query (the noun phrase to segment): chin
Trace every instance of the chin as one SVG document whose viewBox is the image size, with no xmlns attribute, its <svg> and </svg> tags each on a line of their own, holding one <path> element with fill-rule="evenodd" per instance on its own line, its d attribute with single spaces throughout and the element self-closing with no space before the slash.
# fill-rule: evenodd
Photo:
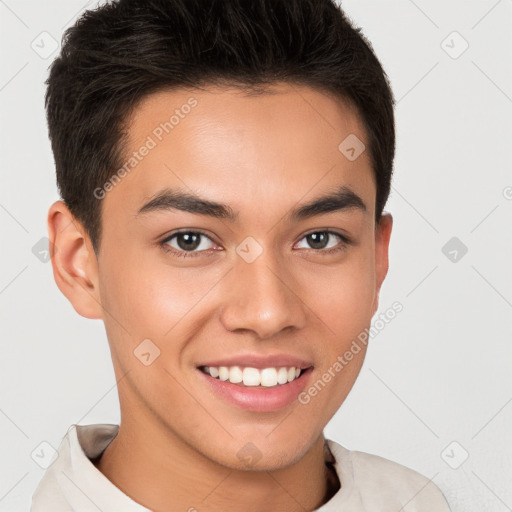
<svg viewBox="0 0 512 512">
<path fill-rule="evenodd" d="M 212 458 L 215 462 L 233 470 L 244 471 L 273 471 L 283 469 L 299 461 L 311 447 L 309 444 L 305 444 L 303 435 L 297 435 L 297 441 L 285 443 L 280 438 L 273 442 L 269 442 L 269 440 L 264 438 L 261 442 L 248 440 L 238 441 L 234 440 L 230 447 L 224 448 L 223 452 L 218 454 L 221 456 Z M 229 454 L 225 452 L 229 449 Z"/>
</svg>

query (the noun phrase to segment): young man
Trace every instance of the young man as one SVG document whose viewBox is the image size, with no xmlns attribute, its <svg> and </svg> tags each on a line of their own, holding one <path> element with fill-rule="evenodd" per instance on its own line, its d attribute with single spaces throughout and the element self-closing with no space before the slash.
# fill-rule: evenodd
<svg viewBox="0 0 512 512">
<path fill-rule="evenodd" d="M 437 487 L 415 471 L 374 455 L 350 451 L 323 436 L 324 428 L 350 392 L 363 363 L 367 342 L 363 337 L 378 307 L 379 292 L 387 271 L 392 217 L 382 212 L 389 192 L 394 152 L 393 97 L 386 77 L 369 44 L 331 0 L 121 0 L 86 13 L 66 34 L 61 53 L 51 67 L 46 102 L 61 200 L 51 206 L 48 217 L 55 282 L 81 316 L 104 320 L 118 386 L 122 418 L 120 425 L 72 425 L 33 497 L 32 512 L 97 511 L 329 511 L 442 512 L 450 510 Z"/>
</svg>

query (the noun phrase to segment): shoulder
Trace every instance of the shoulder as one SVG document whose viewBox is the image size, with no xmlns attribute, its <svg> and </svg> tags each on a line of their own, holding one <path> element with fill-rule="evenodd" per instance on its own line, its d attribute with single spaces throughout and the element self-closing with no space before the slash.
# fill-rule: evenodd
<svg viewBox="0 0 512 512">
<path fill-rule="evenodd" d="M 77 425 L 73 424 L 68 429 L 48 465 L 32 496 L 31 512 L 66 512 L 90 510 L 91 502 L 88 497 L 84 503 L 84 497 L 94 496 L 94 510 L 106 510 L 109 503 L 119 503 L 118 510 L 146 511 L 146 509 L 134 503 L 107 479 L 92 463 L 91 459 L 99 455 L 113 439 L 119 430 L 119 425 L 109 424 Z"/>
<path fill-rule="evenodd" d="M 421 474 L 403 465 L 376 455 L 358 451 L 350 451 L 334 441 L 328 440 L 329 446 L 337 462 L 338 475 L 341 481 L 345 480 L 345 486 L 351 488 L 352 493 L 358 494 L 362 502 L 368 506 L 368 510 L 377 510 L 386 503 L 400 505 L 405 512 L 450 512 L 450 509 L 442 492 L 432 481 Z"/>
</svg>

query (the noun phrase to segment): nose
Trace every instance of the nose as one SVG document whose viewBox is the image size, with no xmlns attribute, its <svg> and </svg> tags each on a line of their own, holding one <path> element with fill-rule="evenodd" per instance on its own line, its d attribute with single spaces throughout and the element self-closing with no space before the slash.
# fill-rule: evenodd
<svg viewBox="0 0 512 512">
<path fill-rule="evenodd" d="M 235 267 L 229 274 L 229 280 L 224 284 L 229 291 L 223 296 L 227 297 L 221 311 L 221 320 L 225 328 L 230 331 L 245 330 L 253 331 L 260 339 L 270 338 L 285 329 L 298 328 L 304 327 L 306 320 L 306 306 L 301 299 L 300 294 L 291 272 L 269 255 L 270 251 L 266 251 L 251 263 L 248 263 L 241 258 L 236 261 Z"/>
</svg>

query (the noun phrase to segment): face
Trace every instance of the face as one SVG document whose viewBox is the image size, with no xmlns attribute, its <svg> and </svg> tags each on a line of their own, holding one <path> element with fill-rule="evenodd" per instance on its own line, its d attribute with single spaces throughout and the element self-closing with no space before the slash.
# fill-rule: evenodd
<svg viewBox="0 0 512 512">
<path fill-rule="evenodd" d="M 365 345 L 340 371 L 335 364 L 370 323 L 378 303 L 378 292 L 387 270 L 387 250 L 391 227 L 390 216 L 385 216 L 380 226 L 375 226 L 375 183 L 367 150 L 355 159 L 337 147 L 351 134 L 368 146 L 366 134 L 356 111 L 338 99 L 307 87 L 278 84 L 268 93 L 252 96 L 234 89 L 211 87 L 205 91 L 181 90 L 152 94 L 137 107 L 130 121 L 125 170 L 103 188 L 101 248 L 97 257 L 97 290 L 117 376 L 123 417 L 137 416 L 141 422 L 158 423 L 169 435 L 211 460 L 228 467 L 242 468 L 244 454 L 260 457 L 259 469 L 284 467 L 302 457 L 313 444 L 352 388 L 364 359 Z M 252 377 L 264 381 L 258 386 L 250 385 Z M 316 202 L 318 207 L 302 208 Z"/>
</svg>

